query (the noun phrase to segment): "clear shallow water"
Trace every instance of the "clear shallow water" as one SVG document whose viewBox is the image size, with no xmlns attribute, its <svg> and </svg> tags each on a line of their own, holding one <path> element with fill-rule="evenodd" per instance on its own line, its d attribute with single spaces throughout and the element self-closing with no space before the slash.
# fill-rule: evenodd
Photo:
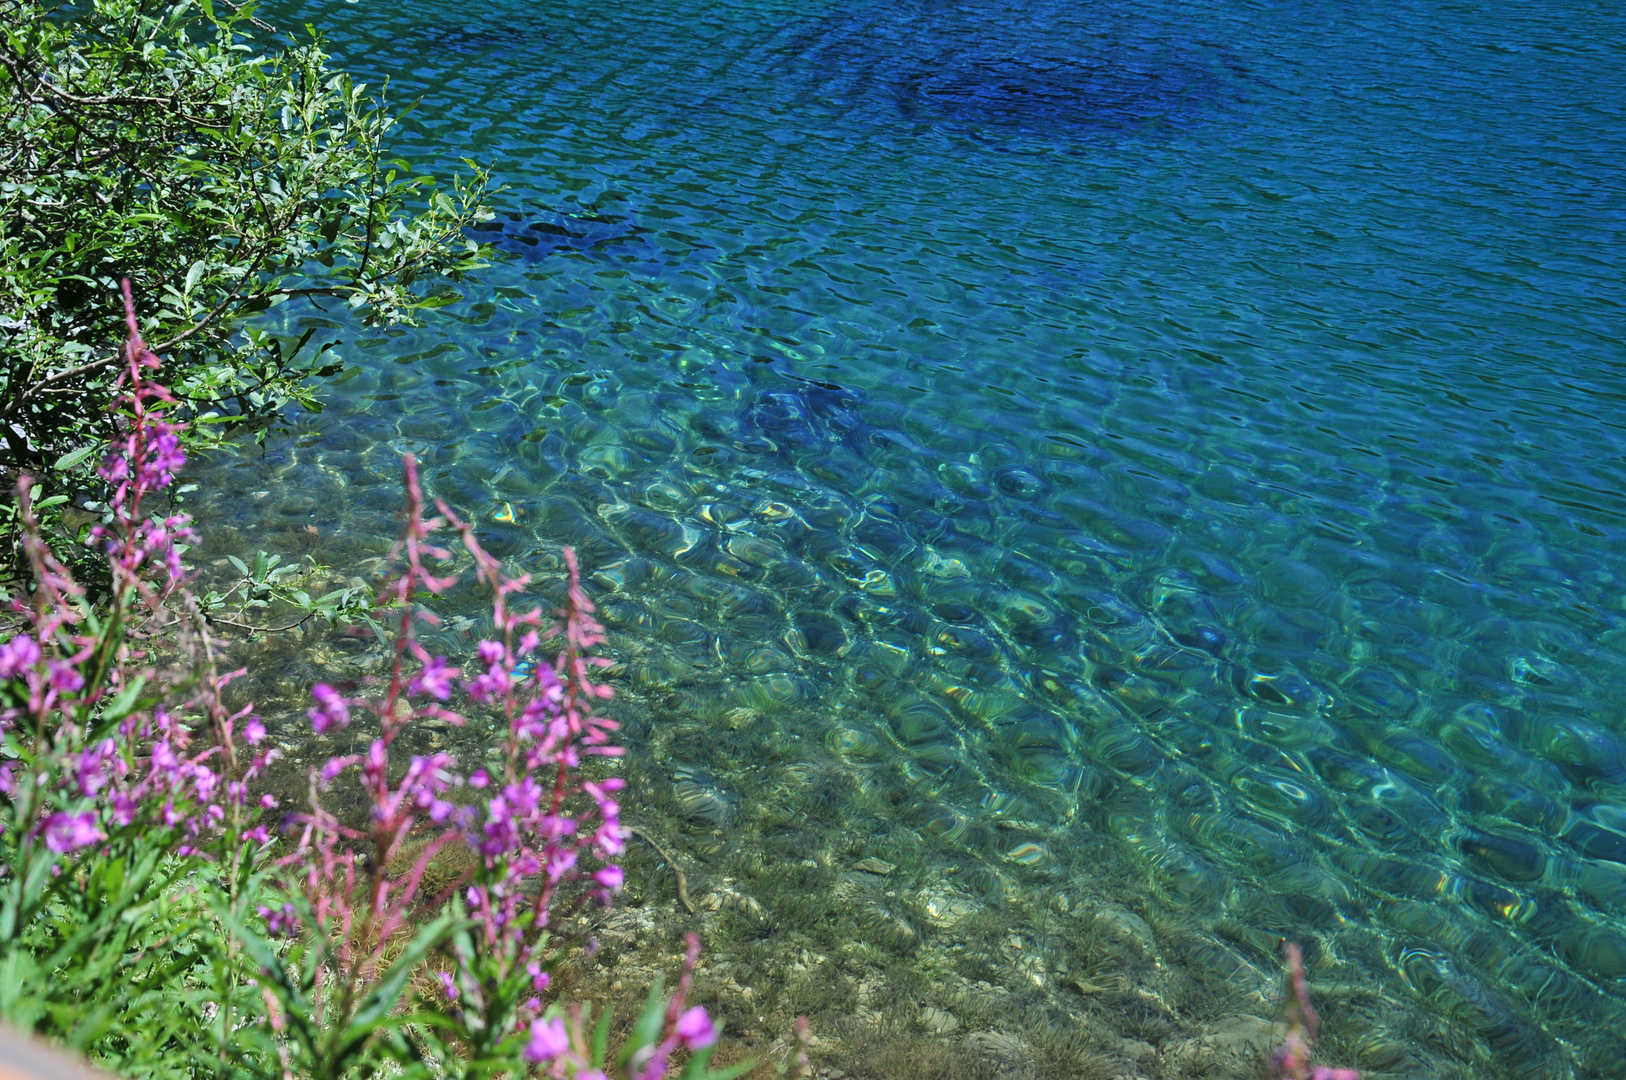
<svg viewBox="0 0 1626 1080">
<path fill-rule="evenodd" d="M 329 409 L 206 471 L 211 553 L 263 546 L 365 574 L 393 536 L 398 453 L 420 454 L 434 492 L 479 520 L 494 551 L 542 571 L 572 542 L 596 577 L 614 639 L 646 823 L 671 839 L 717 904 L 700 918 L 725 970 L 770 1003 L 732 1026 L 772 1029 L 767 1013 L 805 1011 L 851 1039 L 936 1026 L 923 1007 L 954 1014 L 962 1048 L 1066 1076 L 1060 1044 L 1148 1076 L 1227 1074 L 1202 1034 L 1224 1013 L 1266 1014 L 1280 936 L 1308 942 L 1342 1056 L 1380 1075 L 1626 1076 L 1626 583 L 1621 314 L 1623 15 L 1583 5 L 1099 4 L 1034 3 L 976 5 L 337 5 L 299 10 L 329 28 L 342 61 L 421 101 L 397 143 L 417 163 L 492 160 L 509 188 L 487 236 L 506 256 L 426 328 L 368 336 L 306 311 L 286 319 L 332 327 L 353 367 L 327 390 Z M 354 657 L 342 639 L 302 653 L 257 693 L 267 701 Z M 1019 1034 L 1025 1050 L 975 1044 L 986 1032 Z M 886 878 L 851 869 L 867 855 L 898 865 Z M 644 898 L 671 905 L 652 859 Z M 868 950 L 811 964 L 849 939 Z"/>
</svg>

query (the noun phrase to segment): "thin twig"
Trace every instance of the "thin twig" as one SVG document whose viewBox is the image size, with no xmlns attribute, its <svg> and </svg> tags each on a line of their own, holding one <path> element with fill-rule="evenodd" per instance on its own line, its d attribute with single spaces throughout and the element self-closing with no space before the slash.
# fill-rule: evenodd
<svg viewBox="0 0 1626 1080">
<path fill-rule="evenodd" d="M 280 627 L 264 627 L 235 621 L 206 614 L 203 617 L 206 623 L 213 625 L 227 626 L 248 631 L 252 633 L 280 633 L 299 628 L 316 616 L 318 612 L 312 612 L 296 622 Z"/>
<path fill-rule="evenodd" d="M 629 834 L 643 840 L 650 845 L 663 860 L 675 873 L 678 898 L 688 913 L 695 914 L 696 910 L 689 899 L 685 874 L 678 863 L 666 849 L 650 835 L 637 827 L 625 826 Z"/>
</svg>

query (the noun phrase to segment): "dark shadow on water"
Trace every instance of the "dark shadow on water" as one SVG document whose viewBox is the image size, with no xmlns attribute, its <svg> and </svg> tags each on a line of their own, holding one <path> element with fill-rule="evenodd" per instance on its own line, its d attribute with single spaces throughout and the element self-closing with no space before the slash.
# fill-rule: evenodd
<svg viewBox="0 0 1626 1080">
<path fill-rule="evenodd" d="M 517 256 L 527 262 L 539 262 L 556 253 L 575 252 L 586 254 L 633 254 L 648 258 L 650 242 L 643 238 L 644 230 L 627 218 L 612 215 L 596 216 L 576 216 L 550 211 L 533 214 L 517 211 L 506 211 L 468 230 L 470 237 L 478 242 L 491 245 L 500 253 Z"/>
<path fill-rule="evenodd" d="M 1043 0 L 1010 0 L 997 4 L 931 3 L 873 5 L 839 12 L 796 34 L 786 48 L 798 61 L 793 78 L 814 78 L 828 96 L 856 101 L 889 115 L 893 123 L 928 125 L 997 150 L 1069 150 L 1123 138 L 1159 138 L 1236 116 L 1254 82 L 1238 53 L 1186 27 L 1152 24 L 1123 5 L 1063 5 Z"/>
</svg>

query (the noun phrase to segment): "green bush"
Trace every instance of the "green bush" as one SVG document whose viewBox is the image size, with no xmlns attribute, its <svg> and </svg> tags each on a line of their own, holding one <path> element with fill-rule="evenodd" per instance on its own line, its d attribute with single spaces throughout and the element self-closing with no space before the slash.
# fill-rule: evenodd
<svg viewBox="0 0 1626 1080">
<path fill-rule="evenodd" d="M 143 319 L 142 332 L 166 358 L 172 389 L 193 420 L 226 423 L 268 415 L 291 401 L 316 408 L 308 377 L 335 372 L 328 343 L 283 339 L 245 320 L 296 298 L 349 309 L 364 323 L 400 321 L 455 298 L 449 287 L 422 288 L 425 278 L 456 279 L 479 264 L 480 248 L 465 237 L 465 227 L 484 217 L 485 173 L 475 165 L 448 188 L 386 157 L 385 141 L 396 120 L 361 84 L 330 68 L 319 34 L 310 28 L 276 46 L 271 28 L 253 16 L 253 5 L 165 0 L 0 0 L 0 473 L 86 470 L 106 441 L 120 342 L 117 282 L 124 277 L 159 305 Z"/>
</svg>

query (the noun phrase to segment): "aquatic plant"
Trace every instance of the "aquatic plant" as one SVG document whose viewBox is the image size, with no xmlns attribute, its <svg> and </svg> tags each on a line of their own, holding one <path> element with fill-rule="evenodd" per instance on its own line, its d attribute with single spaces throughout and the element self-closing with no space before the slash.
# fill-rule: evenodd
<svg viewBox="0 0 1626 1080">
<path fill-rule="evenodd" d="M 1286 942 L 1284 948 L 1287 971 L 1287 990 L 1284 1012 L 1287 1029 L 1283 1045 L 1271 1058 L 1268 1075 L 1273 1080 L 1360 1080 L 1361 1074 L 1356 1070 L 1310 1065 L 1319 1026 L 1319 1018 L 1310 1000 L 1301 949 L 1296 943 Z"/>
<path fill-rule="evenodd" d="M 569 591 L 557 625 L 519 604 L 529 580 L 508 575 L 443 503 L 430 518 L 413 460 L 405 459 L 406 523 L 395 553 L 401 567 L 380 593 L 376 614 L 396 624 L 388 676 L 354 690 L 315 685 L 308 717 L 316 734 L 371 728 L 364 752 L 335 755 L 309 774 L 310 805 L 274 828 L 275 800 L 252 789 L 275 754 L 251 706 L 228 710 L 205 612 L 189 589 L 180 545 L 192 538 L 187 518 L 150 509 L 185 461 L 171 394 L 153 378 L 160 361 L 142 340 L 127 279 L 123 284 L 126 321 L 117 441 L 101 467 L 113 521 L 96 532 L 113 572 L 109 603 L 95 608 L 42 540 L 25 481 L 16 494 L 35 589 L 14 607 L 19 626 L 0 646 L 0 972 L 0 1018 L 63 1040 L 129 1075 L 165 1074 L 335 1077 L 372 1074 L 390 1062 L 406 1075 L 485 1077 L 542 1071 L 557 1078 L 656 1080 L 680 1069 L 683 1077 L 725 1080 L 752 1067 L 709 1068 L 719 1031 L 704 1008 L 687 1004 L 699 942 L 692 938 L 676 992 L 655 985 L 629 1035 L 611 1052 L 609 1016 L 557 998 L 551 970 L 566 950 L 552 935 L 557 921 L 584 903 L 609 903 L 622 884 L 618 776 L 587 777 L 585 764 L 619 755 L 614 723 L 594 711 L 610 691 L 591 679 L 602 634 L 568 548 Z M 478 669 L 469 676 L 418 644 L 416 626 L 436 621 L 421 605 L 456 580 L 436 570 L 450 553 L 430 542 L 436 528 L 455 528 L 493 597 L 494 637 L 478 644 Z M 456 693 L 505 724 L 499 765 L 462 774 L 450 754 L 402 755 L 401 735 L 420 721 L 466 722 L 450 705 Z M 425 915 L 419 892 L 432 860 L 459 844 L 473 857 Z M 347 820 L 324 802 L 334 784 L 351 782 L 364 794 L 366 821 Z"/>
</svg>

